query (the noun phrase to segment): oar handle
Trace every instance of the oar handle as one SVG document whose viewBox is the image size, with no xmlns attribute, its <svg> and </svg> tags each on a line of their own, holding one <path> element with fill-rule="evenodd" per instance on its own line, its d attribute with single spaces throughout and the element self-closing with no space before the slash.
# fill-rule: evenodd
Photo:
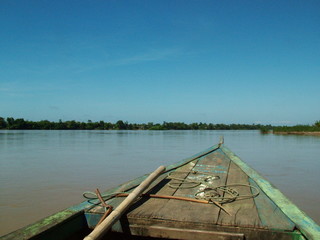
<svg viewBox="0 0 320 240">
<path fill-rule="evenodd" d="M 160 174 L 165 171 L 165 166 L 161 166 L 158 168 L 152 173 L 137 187 L 136 187 L 134 191 L 128 195 L 128 196 L 110 215 L 100 224 L 87 236 L 83 239 L 86 240 L 96 240 L 102 237 L 122 215 L 130 206 L 150 185 L 155 179 L 157 179 Z"/>
</svg>

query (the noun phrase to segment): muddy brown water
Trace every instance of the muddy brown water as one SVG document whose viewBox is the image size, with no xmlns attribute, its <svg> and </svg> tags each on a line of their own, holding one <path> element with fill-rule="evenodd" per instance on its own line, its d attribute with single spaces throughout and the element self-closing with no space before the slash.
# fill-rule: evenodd
<svg viewBox="0 0 320 240">
<path fill-rule="evenodd" d="M 202 151 L 219 142 L 219 137 L 224 135 L 225 145 L 282 191 L 285 195 L 319 224 L 320 220 L 320 210 L 318 206 L 320 201 L 320 137 L 315 136 L 275 135 L 270 134 L 262 135 L 257 131 L 41 131 L 14 131 L 0 130 L 0 235 L 3 235 L 84 200 L 81 194 L 85 191 L 93 191 L 97 188 L 104 190 L 154 170 L 160 165 L 166 165 L 174 163 Z"/>
</svg>

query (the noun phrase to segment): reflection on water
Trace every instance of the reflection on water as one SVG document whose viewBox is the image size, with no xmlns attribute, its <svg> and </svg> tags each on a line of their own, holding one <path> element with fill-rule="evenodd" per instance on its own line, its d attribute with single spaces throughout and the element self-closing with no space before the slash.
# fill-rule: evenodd
<svg viewBox="0 0 320 240">
<path fill-rule="evenodd" d="M 257 131 L 41 131 L 12 131 L 0 130 L 0 167 L 1 193 L 0 204 L 1 226 L 0 235 L 18 228 L 72 205 L 82 201 L 82 192 L 99 188 L 103 190 L 119 184 L 141 175 L 152 171 L 160 165 L 168 165 L 202 151 L 219 142 L 219 136 L 223 135 L 227 146 L 245 161 L 268 179 L 304 211 L 319 223 L 320 219 L 320 211 L 318 207 L 320 196 L 320 188 L 314 188 L 319 184 L 320 156 L 320 137 L 310 136 L 296 136 L 262 135 Z"/>
</svg>

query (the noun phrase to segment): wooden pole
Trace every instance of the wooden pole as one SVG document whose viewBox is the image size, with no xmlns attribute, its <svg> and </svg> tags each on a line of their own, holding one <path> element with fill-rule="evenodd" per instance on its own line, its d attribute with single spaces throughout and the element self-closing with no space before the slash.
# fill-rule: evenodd
<svg viewBox="0 0 320 240">
<path fill-rule="evenodd" d="M 165 171 L 165 166 L 161 166 L 153 172 L 131 193 L 128 196 L 108 217 L 99 225 L 87 236 L 83 239 L 86 240 L 96 240 L 101 238 L 112 226 L 124 213 L 130 206 L 150 185 L 161 173 Z"/>
</svg>

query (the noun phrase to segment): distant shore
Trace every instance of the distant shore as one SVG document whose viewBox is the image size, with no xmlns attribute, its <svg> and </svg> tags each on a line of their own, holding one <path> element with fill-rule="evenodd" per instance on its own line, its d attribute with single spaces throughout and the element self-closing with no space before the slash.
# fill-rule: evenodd
<svg viewBox="0 0 320 240">
<path fill-rule="evenodd" d="M 273 132 L 273 134 L 282 135 L 303 135 L 316 136 L 320 136 L 320 131 L 311 132 L 305 131 L 291 131 L 285 132 L 287 131 L 282 131 L 280 132 Z"/>
<path fill-rule="evenodd" d="M 255 124 L 239 124 L 231 123 L 233 124 L 195 122 L 191 123 L 177 122 L 168 122 L 164 121 L 161 123 L 155 123 L 151 122 L 145 123 L 130 123 L 126 121 L 120 120 L 114 123 L 101 120 L 97 122 L 90 120 L 86 122 L 81 122 L 74 120 L 62 121 L 61 119 L 57 122 L 48 120 L 32 121 L 21 118 L 14 119 L 13 117 L 9 117 L 5 118 L 0 116 L 0 129 L 9 130 L 260 130 L 261 134 L 266 134 L 272 132 L 276 134 L 284 134 L 307 135 L 320 136 L 320 120 L 315 122 L 313 125 L 278 126 Z"/>
</svg>

